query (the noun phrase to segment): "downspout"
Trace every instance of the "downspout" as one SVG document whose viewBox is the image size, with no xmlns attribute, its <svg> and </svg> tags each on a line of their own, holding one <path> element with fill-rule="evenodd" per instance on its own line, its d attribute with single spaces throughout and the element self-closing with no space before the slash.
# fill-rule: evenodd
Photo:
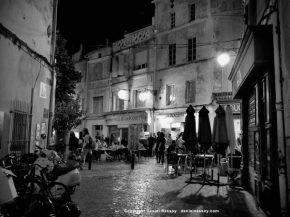
<svg viewBox="0 0 290 217">
<path fill-rule="evenodd" d="M 281 66 L 281 53 L 280 30 L 280 26 L 278 9 L 279 5 L 277 4 L 276 16 L 273 16 L 273 32 L 274 54 L 274 69 L 275 73 L 276 101 L 277 123 L 278 145 L 278 153 L 279 161 L 278 159 L 279 187 L 280 201 L 281 215 L 287 217 L 285 216 L 289 216 L 289 205 L 288 203 L 289 193 L 287 185 L 287 174 L 285 142 L 285 132 L 284 119 L 283 96 L 283 76 Z"/>
<path fill-rule="evenodd" d="M 154 32 L 154 39 L 155 61 L 154 71 L 153 78 L 153 109 L 152 113 L 153 119 L 153 125 L 152 133 L 156 132 L 155 131 L 155 102 L 157 97 L 156 80 L 157 61 L 157 39 L 156 35 L 158 32 L 158 6 L 158 1 L 156 0 L 155 1 L 151 2 L 155 4 L 155 15 Z"/>
<path fill-rule="evenodd" d="M 55 56 L 56 38 L 56 34 L 57 18 L 57 14 L 58 0 L 54 0 L 53 7 L 53 12 L 52 31 L 52 38 L 51 42 L 52 44 L 51 53 L 51 57 L 50 62 L 52 66 L 51 77 L 52 77 L 51 84 L 52 85 L 50 93 L 49 114 L 48 126 L 47 145 L 50 145 L 51 142 L 52 130 L 53 117 L 55 104 L 55 92 L 56 84 L 55 65 Z"/>
</svg>

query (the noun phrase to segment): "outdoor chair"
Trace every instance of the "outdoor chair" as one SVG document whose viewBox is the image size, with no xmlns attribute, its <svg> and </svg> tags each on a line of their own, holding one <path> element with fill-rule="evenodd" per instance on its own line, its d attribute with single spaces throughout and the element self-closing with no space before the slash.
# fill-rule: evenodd
<svg viewBox="0 0 290 217">
<path fill-rule="evenodd" d="M 165 171 L 168 176 L 169 166 L 173 166 L 171 167 L 174 168 L 174 173 L 177 177 L 178 175 L 178 163 L 179 165 L 178 157 L 176 153 L 167 153 L 166 155 L 166 159 L 165 163 L 166 163 Z"/>
</svg>

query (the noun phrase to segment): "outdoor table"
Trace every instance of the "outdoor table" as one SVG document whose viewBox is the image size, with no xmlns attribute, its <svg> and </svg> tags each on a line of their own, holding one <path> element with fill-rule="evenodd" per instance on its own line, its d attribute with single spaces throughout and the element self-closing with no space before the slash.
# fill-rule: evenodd
<svg viewBox="0 0 290 217">
<path fill-rule="evenodd" d="M 147 151 L 147 149 L 143 148 L 139 149 L 138 150 L 138 160 L 140 160 L 140 155 L 142 151 Z M 147 155 L 148 157 L 148 152 Z"/>
</svg>

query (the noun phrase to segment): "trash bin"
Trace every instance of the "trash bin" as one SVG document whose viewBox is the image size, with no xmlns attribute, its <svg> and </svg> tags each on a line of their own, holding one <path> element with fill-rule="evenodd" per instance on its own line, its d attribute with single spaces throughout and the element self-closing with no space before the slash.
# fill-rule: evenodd
<svg viewBox="0 0 290 217">
<path fill-rule="evenodd" d="M 106 162 L 106 154 L 101 154 L 100 161 L 102 162 Z"/>
</svg>

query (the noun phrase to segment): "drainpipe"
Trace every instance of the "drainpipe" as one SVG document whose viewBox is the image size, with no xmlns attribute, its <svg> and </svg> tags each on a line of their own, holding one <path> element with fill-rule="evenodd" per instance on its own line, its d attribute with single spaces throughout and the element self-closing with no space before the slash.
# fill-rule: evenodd
<svg viewBox="0 0 290 217">
<path fill-rule="evenodd" d="M 52 85 L 50 93 L 49 113 L 48 126 L 47 145 L 50 145 L 51 141 L 53 116 L 55 104 L 55 90 L 56 86 L 55 71 L 55 57 L 56 37 L 56 32 L 57 18 L 57 14 L 58 0 L 54 0 L 53 7 L 53 11 L 52 30 L 52 38 L 51 42 L 52 46 L 51 51 L 51 57 L 50 62 L 52 66 L 51 77 L 52 77 L 51 84 Z"/>
<path fill-rule="evenodd" d="M 279 159 L 278 162 L 279 184 L 280 204 L 281 212 L 282 216 L 289 216 L 289 209 L 288 202 L 289 193 L 287 185 L 286 165 L 285 144 L 285 136 L 284 119 L 283 96 L 283 76 L 281 66 L 281 52 L 280 31 L 279 14 L 276 10 L 276 16 L 273 16 L 273 32 L 274 54 L 274 69 L 275 73 L 276 101 L 277 123 L 278 147 L 278 155 Z M 277 9 L 279 6 L 277 4 Z"/>
</svg>

